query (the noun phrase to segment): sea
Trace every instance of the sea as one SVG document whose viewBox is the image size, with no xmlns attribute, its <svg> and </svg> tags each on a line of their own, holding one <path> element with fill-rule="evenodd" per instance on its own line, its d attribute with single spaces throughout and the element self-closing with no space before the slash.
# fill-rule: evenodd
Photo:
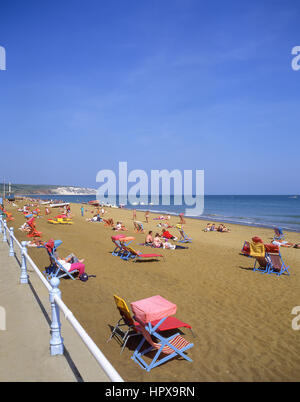
<svg viewBox="0 0 300 402">
<path fill-rule="evenodd" d="M 233 223 L 237 224 L 269 228 L 280 227 L 285 230 L 289 231 L 300 232 L 300 195 L 204 195 L 204 210 L 202 215 L 195 218 L 211 221 L 222 222 L 228 224 Z M 174 196 L 170 197 L 170 205 L 163 205 L 162 197 L 159 197 L 159 205 L 150 205 L 150 197 L 139 204 L 135 205 L 126 204 L 124 208 L 148 211 L 163 214 L 177 215 L 185 212 L 185 208 L 191 206 L 179 205 L 174 205 Z M 57 201 L 77 203 L 86 203 L 96 199 L 95 195 L 59 195 L 55 196 L 43 195 L 27 195 L 27 197 L 47 200 L 51 199 Z M 115 202 L 118 206 L 118 195 Z"/>
</svg>

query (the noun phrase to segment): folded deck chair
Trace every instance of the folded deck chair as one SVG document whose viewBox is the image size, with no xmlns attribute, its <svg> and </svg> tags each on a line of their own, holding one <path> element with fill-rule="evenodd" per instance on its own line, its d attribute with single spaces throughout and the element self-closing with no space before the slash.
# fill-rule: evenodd
<svg viewBox="0 0 300 402">
<path fill-rule="evenodd" d="M 183 230 L 182 225 L 178 224 L 177 223 L 176 227 L 179 231 L 180 235 L 180 237 L 178 241 L 184 243 L 190 243 L 192 242 L 192 238 L 189 237 Z"/>
<path fill-rule="evenodd" d="M 133 261 L 136 262 L 138 260 L 150 259 L 149 260 L 160 258 L 158 257 L 164 257 L 163 255 L 157 254 L 151 253 L 153 254 L 145 254 L 139 253 L 131 247 L 130 246 L 126 246 L 124 245 L 123 247 L 124 249 L 127 253 L 120 257 L 124 260 L 127 260 L 131 258 L 135 260 Z"/>
<path fill-rule="evenodd" d="M 185 352 L 194 346 L 194 345 L 186 340 L 178 333 L 167 338 L 163 337 L 161 332 L 156 331 L 167 318 L 162 318 L 154 327 L 150 322 L 144 326 L 142 322 L 140 322 L 140 330 L 143 334 L 143 338 L 131 358 L 141 366 L 144 369 L 148 372 L 153 368 L 158 366 L 176 357 L 181 357 L 186 360 L 192 362 L 192 360 Z M 143 356 L 154 350 L 157 350 L 153 358 L 148 365 L 143 358 Z M 149 343 L 150 347 L 142 351 L 140 351 L 146 340 Z M 158 340 L 158 342 L 153 342 L 152 336 L 155 336 Z M 159 360 L 160 355 L 164 356 Z"/>
<path fill-rule="evenodd" d="M 274 229 L 275 234 L 274 235 L 273 240 L 281 240 L 285 238 L 285 236 L 283 232 L 282 228 L 279 227 Z"/>
<path fill-rule="evenodd" d="M 107 220 L 103 218 L 104 226 L 108 227 L 112 226 L 113 228 L 114 224 L 113 220 L 112 218 L 108 219 Z"/>
<path fill-rule="evenodd" d="M 112 333 L 107 342 L 109 342 L 116 333 L 120 336 L 123 343 L 120 354 L 122 353 L 126 345 L 129 338 L 133 336 L 142 335 L 141 326 L 138 322 L 134 320 L 126 303 L 124 300 L 116 295 L 114 295 L 114 299 L 118 310 L 121 316 L 121 317 L 113 329 Z M 159 331 L 165 331 L 184 327 L 189 328 L 194 336 L 195 336 L 190 325 L 181 321 L 175 317 L 168 317 L 162 324 L 159 328 Z M 151 322 L 153 328 L 160 320 L 156 320 Z M 126 330 L 124 331 L 121 327 L 125 326 Z"/>
<path fill-rule="evenodd" d="M 134 226 L 134 231 L 138 233 L 144 233 L 143 225 L 142 222 L 136 221 L 133 222 Z"/>
</svg>

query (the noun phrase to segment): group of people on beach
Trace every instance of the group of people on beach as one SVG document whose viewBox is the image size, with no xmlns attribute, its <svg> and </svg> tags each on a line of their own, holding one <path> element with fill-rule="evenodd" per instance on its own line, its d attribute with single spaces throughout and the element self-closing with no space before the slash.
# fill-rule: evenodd
<svg viewBox="0 0 300 402">
<path fill-rule="evenodd" d="M 212 231 L 225 232 L 230 232 L 230 228 L 229 230 L 224 224 L 219 224 L 218 228 L 214 223 L 208 223 L 205 229 L 203 230 L 206 232 Z"/>
<path fill-rule="evenodd" d="M 153 232 L 150 230 L 146 236 L 145 243 L 146 246 L 149 246 L 157 248 L 170 249 L 174 250 L 175 249 L 187 249 L 188 247 L 177 245 L 171 243 L 170 240 L 172 240 L 176 241 L 177 239 L 175 236 L 171 235 L 171 233 L 164 229 L 163 230 L 161 234 L 158 233 L 157 232 L 153 238 Z"/>
</svg>

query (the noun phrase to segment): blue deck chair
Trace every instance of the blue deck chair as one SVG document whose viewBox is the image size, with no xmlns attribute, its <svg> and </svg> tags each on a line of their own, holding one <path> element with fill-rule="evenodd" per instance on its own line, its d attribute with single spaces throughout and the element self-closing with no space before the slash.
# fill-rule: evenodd
<svg viewBox="0 0 300 402">
<path fill-rule="evenodd" d="M 53 274 L 57 269 L 56 263 L 55 260 L 57 248 L 62 244 L 62 241 L 60 240 L 56 240 L 55 239 L 53 248 L 51 252 L 48 249 L 45 245 L 41 245 L 37 247 L 46 249 L 47 252 L 50 260 L 50 264 L 43 272 L 46 276 L 49 281 L 51 279 Z"/>
<path fill-rule="evenodd" d="M 268 261 L 268 274 L 274 273 L 278 276 L 280 276 L 286 272 L 288 276 L 290 275 L 289 270 L 289 266 L 286 266 L 284 262 L 280 253 L 279 251 L 279 254 L 271 253 L 266 253 L 266 258 Z"/>
<path fill-rule="evenodd" d="M 44 246 L 38 246 L 46 249 L 50 259 L 50 266 L 46 268 L 47 269 L 43 272 L 45 273 L 48 280 L 50 280 L 54 277 L 56 277 L 59 279 L 63 277 L 68 276 L 75 281 L 74 274 L 79 271 L 75 270 L 71 272 L 67 271 L 59 262 L 57 258 L 56 252 L 58 247 L 62 244 L 62 240 L 56 240 L 55 239 L 53 248 L 51 252 Z"/>
<path fill-rule="evenodd" d="M 111 238 L 116 247 L 112 253 L 113 256 L 118 256 L 122 258 L 123 256 L 128 254 L 127 250 L 124 247 L 128 246 L 133 240 L 129 240 L 129 241 L 123 243 L 122 240 L 122 239 L 126 237 L 125 235 L 120 235 L 118 236 L 112 236 Z"/>
<path fill-rule="evenodd" d="M 176 225 L 176 226 L 179 231 L 181 237 L 180 237 L 178 241 L 182 243 L 192 243 L 192 238 L 189 237 L 183 230 L 182 226 L 179 224 Z"/>
<path fill-rule="evenodd" d="M 165 317 L 158 322 L 154 327 L 149 323 L 144 327 L 143 323 L 140 323 L 142 330 L 143 338 L 140 342 L 132 357 L 130 357 L 144 369 L 148 372 L 153 368 L 165 363 L 165 362 L 176 357 L 181 357 L 186 360 L 192 362 L 192 360 L 185 352 L 194 346 L 193 343 L 188 342 L 181 336 L 177 333 L 167 338 L 163 337 L 157 330 L 167 317 Z M 142 357 L 150 352 L 157 350 L 153 358 L 149 364 Z M 142 351 L 140 351 L 146 340 L 149 343 L 150 347 Z M 151 336 L 155 336 L 158 340 L 158 343 L 153 341 Z M 160 359 L 158 359 L 161 355 L 165 356 Z"/>
<path fill-rule="evenodd" d="M 275 233 L 273 239 L 274 240 L 281 240 L 285 238 L 285 236 L 283 232 L 282 228 L 278 227 L 274 229 Z"/>
<path fill-rule="evenodd" d="M 71 272 L 67 271 L 63 266 L 58 260 L 55 256 L 54 259 L 56 266 L 56 270 L 51 274 L 51 278 L 55 277 L 59 279 L 64 277 L 68 276 L 73 280 L 77 279 L 73 276 L 79 271 L 77 270 L 75 270 Z"/>
</svg>

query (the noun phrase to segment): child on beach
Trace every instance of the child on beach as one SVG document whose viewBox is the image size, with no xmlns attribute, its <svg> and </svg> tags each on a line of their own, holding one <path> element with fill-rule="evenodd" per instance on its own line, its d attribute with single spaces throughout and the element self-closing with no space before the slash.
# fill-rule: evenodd
<svg viewBox="0 0 300 402">
<path fill-rule="evenodd" d="M 162 242 L 160 238 L 159 233 L 156 233 L 156 234 L 153 240 L 153 246 L 157 248 L 163 247 L 162 246 Z"/>
</svg>

